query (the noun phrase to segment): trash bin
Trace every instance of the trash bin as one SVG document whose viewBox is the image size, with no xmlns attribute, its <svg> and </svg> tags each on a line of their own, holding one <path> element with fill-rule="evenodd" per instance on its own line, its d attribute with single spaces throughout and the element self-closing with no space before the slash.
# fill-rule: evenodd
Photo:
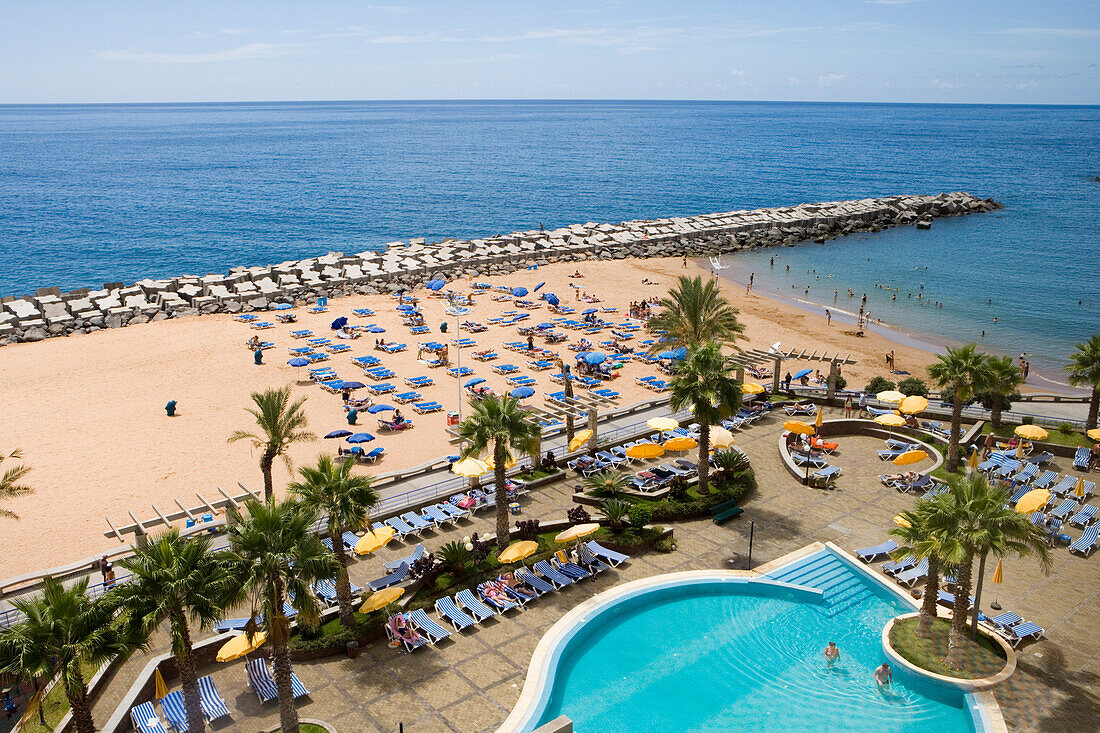
<svg viewBox="0 0 1100 733">
<path fill-rule="evenodd" d="M 447 426 L 453 426 L 458 425 L 459 421 L 457 412 L 449 412 L 447 416 Z"/>
<path fill-rule="evenodd" d="M 359 643 L 353 640 L 346 643 L 346 647 L 347 657 L 350 659 L 354 659 L 358 657 L 359 653 Z"/>
</svg>

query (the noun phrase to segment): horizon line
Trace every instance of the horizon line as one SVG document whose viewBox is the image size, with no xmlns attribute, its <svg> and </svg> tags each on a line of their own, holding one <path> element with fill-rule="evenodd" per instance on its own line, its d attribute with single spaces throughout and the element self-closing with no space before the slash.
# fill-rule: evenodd
<svg viewBox="0 0 1100 733">
<path fill-rule="evenodd" d="M 484 98 L 375 98 L 353 99 L 282 99 L 175 101 L 108 101 L 86 102 L 10 102 L 0 103 L 0 108 L 26 107 L 167 106 L 295 104 L 432 103 L 646 103 L 691 104 L 697 103 L 730 104 L 851 105 L 910 106 L 979 107 L 1031 107 L 1098 108 L 1100 104 L 1074 103 L 973 102 L 886 101 L 742 99 L 672 98 L 499 98 L 488 97 Z"/>
</svg>

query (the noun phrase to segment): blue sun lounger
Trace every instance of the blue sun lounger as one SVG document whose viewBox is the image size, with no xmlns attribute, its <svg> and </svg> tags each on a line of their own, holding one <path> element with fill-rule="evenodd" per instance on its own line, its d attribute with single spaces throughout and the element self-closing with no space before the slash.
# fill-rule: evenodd
<svg viewBox="0 0 1100 733">
<path fill-rule="evenodd" d="M 856 550 L 855 555 L 861 560 L 868 563 L 872 562 L 881 555 L 887 555 L 897 549 L 899 545 L 895 540 L 889 540 L 879 545 Z"/>
<path fill-rule="evenodd" d="M 895 580 L 901 584 L 911 588 L 919 581 L 927 577 L 928 573 L 929 563 L 927 559 L 922 559 L 916 566 L 908 570 L 899 573 L 895 576 Z"/>
<path fill-rule="evenodd" d="M 373 463 L 385 455 L 385 447 L 377 447 L 372 449 L 368 452 L 360 456 L 361 459 Z"/>
<path fill-rule="evenodd" d="M 1009 499 L 1008 504 L 1014 506 L 1021 498 L 1032 490 L 1032 487 L 1026 485 L 1017 489 L 1015 493 L 1013 493 Z"/>
<path fill-rule="evenodd" d="M 445 512 L 437 505 L 433 505 L 424 507 L 421 512 L 422 517 L 438 526 L 444 523 L 449 523 L 453 521 L 453 517 Z"/>
<path fill-rule="evenodd" d="M 373 317 L 375 313 L 372 309 L 368 308 L 359 308 L 355 309 L 351 309 L 353 314 L 359 317 Z"/>
<path fill-rule="evenodd" d="M 401 519 L 416 530 L 418 533 L 426 529 L 431 529 L 434 525 L 426 521 L 419 515 L 413 512 L 407 512 L 399 516 Z"/>
<path fill-rule="evenodd" d="M 1059 506 L 1049 513 L 1049 517 L 1055 518 L 1060 520 L 1064 520 L 1079 509 L 1076 499 L 1070 498 L 1066 498 Z"/>
<path fill-rule="evenodd" d="M 246 674 L 249 685 L 253 690 L 262 704 L 278 698 L 277 684 L 272 675 L 267 665 L 266 659 L 262 658 L 247 659 L 245 663 Z M 308 691 L 297 676 L 291 671 L 291 683 L 293 695 L 295 699 L 309 695 Z"/>
<path fill-rule="evenodd" d="M 383 567 L 389 571 L 395 571 L 403 564 L 411 566 L 415 562 L 425 555 L 426 550 L 423 544 L 418 543 L 410 555 L 399 559 L 383 563 Z"/>
<path fill-rule="evenodd" d="M 492 608 L 481 601 L 476 597 L 470 589 L 465 589 L 455 594 L 455 600 L 458 605 L 472 616 L 477 621 L 480 623 L 487 619 L 494 617 L 496 613 Z"/>
<path fill-rule="evenodd" d="M 371 393 L 377 395 L 389 393 L 395 391 L 395 386 L 387 382 L 380 384 L 368 385 L 367 388 Z"/>
<path fill-rule="evenodd" d="M 815 456 L 798 451 L 791 451 L 791 456 L 795 463 L 800 466 L 809 465 L 816 468 L 824 468 L 827 464 L 827 460 L 822 456 Z"/>
<path fill-rule="evenodd" d="M 911 568 L 918 563 L 918 558 L 913 555 L 909 555 L 902 559 L 885 563 L 882 567 L 883 572 L 889 575 L 893 575 Z"/>
<path fill-rule="evenodd" d="M 422 395 L 415 391 L 411 391 L 395 395 L 392 399 L 401 404 L 406 404 L 422 400 Z"/>
<path fill-rule="evenodd" d="M 398 584 L 402 582 L 407 578 L 409 571 L 409 566 L 403 563 L 399 568 L 392 573 L 381 578 L 368 582 L 367 587 L 373 591 L 378 591 Z"/>
<path fill-rule="evenodd" d="M 1032 482 L 1031 488 L 1044 489 L 1049 489 L 1056 481 L 1059 475 L 1056 471 L 1047 470 Z"/>
<path fill-rule="evenodd" d="M 381 362 L 381 358 L 371 355 L 356 357 L 352 358 L 352 362 L 361 367 L 368 368 L 376 365 Z"/>
<path fill-rule="evenodd" d="M 436 401 L 427 402 L 413 403 L 413 409 L 420 414 L 425 414 L 444 410 L 442 405 Z"/>
<path fill-rule="evenodd" d="M 1096 549 L 1100 535 L 1100 525 L 1093 525 L 1086 528 L 1080 537 L 1069 546 L 1070 551 L 1081 554 L 1087 557 Z"/>
<path fill-rule="evenodd" d="M 417 389 L 429 387 L 434 384 L 434 380 L 430 377 L 426 376 L 418 376 L 414 377 L 408 378 L 404 380 L 407 385 Z"/>
<path fill-rule="evenodd" d="M 152 702 L 145 702 L 133 708 L 130 712 L 131 721 L 135 729 L 140 733 L 167 733 L 155 711 Z"/>
<path fill-rule="evenodd" d="M 400 517 L 392 517 L 385 520 L 384 524 L 394 529 L 399 540 L 410 534 L 414 534 L 419 535 L 419 530 L 411 526 Z"/>
<path fill-rule="evenodd" d="M 447 369 L 447 373 L 452 377 L 459 378 L 473 374 L 473 369 L 464 366 L 460 368 L 456 367 Z"/>
<path fill-rule="evenodd" d="M 1090 458 L 1090 450 L 1086 447 L 1082 446 L 1076 450 L 1073 462 L 1074 469 L 1082 471 L 1088 470 Z"/>
<path fill-rule="evenodd" d="M 1052 486 L 1049 490 L 1052 495 L 1060 496 L 1065 494 L 1076 487 L 1076 480 L 1071 476 L 1066 475 L 1056 485 Z"/>
<path fill-rule="evenodd" d="M 472 617 L 457 607 L 451 597 L 445 596 L 435 601 L 435 608 L 440 617 L 451 623 L 455 631 L 461 631 L 476 625 L 477 621 Z"/>
<path fill-rule="evenodd" d="M 382 346 L 382 350 L 388 353 L 397 353 L 403 351 L 407 348 L 407 345 L 403 343 L 400 344 L 393 343 Z"/>
<path fill-rule="evenodd" d="M 160 702 L 163 715 L 173 729 L 181 733 L 186 733 L 188 730 L 188 717 L 186 711 L 183 695 L 181 691 L 177 690 L 168 693 Z"/>
<path fill-rule="evenodd" d="M 540 595 L 555 591 L 557 589 L 555 585 L 544 579 L 536 575 L 526 568 L 521 566 L 514 571 L 514 576 L 516 580 L 528 586 Z"/>
<path fill-rule="evenodd" d="M 1097 514 L 1097 507 L 1095 506 L 1086 504 L 1075 514 L 1069 520 L 1069 524 L 1081 527 L 1086 527 Z"/>
<path fill-rule="evenodd" d="M 580 580 L 588 578 L 592 575 L 589 571 L 574 563 L 569 561 L 563 561 L 555 556 L 551 562 L 561 573 L 575 580 Z"/>
<path fill-rule="evenodd" d="M 420 608 L 410 612 L 408 618 L 412 622 L 419 632 L 426 636 L 433 645 L 449 637 L 450 632 L 428 617 L 424 609 Z"/>
<path fill-rule="evenodd" d="M 502 613 L 515 609 L 522 609 L 522 604 L 516 601 L 513 601 L 506 598 L 495 599 L 490 597 L 484 592 L 483 588 L 485 584 L 483 583 L 478 585 L 477 590 L 480 597 L 485 604 L 496 609 Z"/>
<path fill-rule="evenodd" d="M 576 547 L 576 552 L 579 563 L 584 568 L 594 574 L 602 572 L 611 568 L 610 565 L 604 562 L 591 551 L 586 544 L 578 544 Z"/>
<path fill-rule="evenodd" d="M 1044 629 L 1033 622 L 1024 621 L 1010 627 L 995 627 L 998 634 L 1000 635 L 1015 648 L 1021 643 L 1029 638 L 1040 639 L 1044 633 Z"/>
<path fill-rule="evenodd" d="M 200 698 L 200 703 L 204 714 L 210 722 L 230 716 L 230 712 L 210 675 L 199 678 L 198 683 Z"/>
<path fill-rule="evenodd" d="M 498 374 L 505 375 L 514 373 L 518 371 L 518 367 L 512 364 L 505 364 L 501 365 L 496 365 L 492 367 L 493 371 Z"/>
<path fill-rule="evenodd" d="M 534 570 L 560 589 L 574 582 L 572 578 L 560 572 L 555 568 L 546 560 L 542 560 L 534 563 Z"/>
</svg>

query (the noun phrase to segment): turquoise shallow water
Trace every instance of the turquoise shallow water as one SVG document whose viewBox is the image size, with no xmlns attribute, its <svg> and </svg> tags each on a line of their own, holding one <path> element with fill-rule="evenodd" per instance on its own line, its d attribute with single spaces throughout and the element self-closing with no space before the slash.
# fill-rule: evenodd
<svg viewBox="0 0 1100 733">
<path fill-rule="evenodd" d="M 559 661 L 555 683 L 540 723 L 564 714 L 572 718 L 579 733 L 628 731 L 717 733 L 721 731 L 881 731 L 885 733 L 974 731 L 962 693 L 934 688 L 895 669 L 895 683 L 889 691 L 880 691 L 871 674 L 883 660 L 880 633 L 888 618 L 912 610 L 876 592 L 837 616 L 829 617 L 826 607 L 757 585 L 712 583 L 692 588 L 660 591 L 627 601 L 609 614 L 601 615 L 572 638 Z M 822 652 L 829 641 L 836 641 L 843 658 L 831 669 L 826 666 Z"/>
<path fill-rule="evenodd" d="M 413 237 L 473 237 L 532 227 L 693 214 L 890 194 L 965 190 L 1005 202 L 1004 212 L 936 225 L 931 232 L 902 231 L 785 253 L 794 265 L 837 274 L 872 301 L 872 312 L 893 317 L 898 325 L 955 340 L 978 338 L 985 327 L 987 346 L 1009 353 L 1033 352 L 1033 364 L 1057 370 L 1073 341 L 1094 330 L 1100 305 L 1100 204 L 1100 107 L 1069 107 L 679 102 L 504 102 L 480 101 L 110 105 L 0 106 L 0 296 L 28 293 L 41 286 L 77 287 L 119 280 L 216 272 L 238 265 L 260 265 Z M 945 307 L 935 314 L 912 307 L 883 308 L 873 283 L 912 287 L 912 265 L 927 266 L 927 288 Z M 994 312 L 983 304 L 993 297 L 1000 324 L 989 329 Z M 758 260 L 747 264 L 764 280 Z"/>
</svg>

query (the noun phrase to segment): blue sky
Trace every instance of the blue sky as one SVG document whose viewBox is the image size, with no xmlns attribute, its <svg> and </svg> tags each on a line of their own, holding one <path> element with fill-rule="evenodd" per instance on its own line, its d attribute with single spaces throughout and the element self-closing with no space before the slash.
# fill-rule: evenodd
<svg viewBox="0 0 1100 733">
<path fill-rule="evenodd" d="M 214 101 L 354 99 L 562 98 L 691 99 L 1100 104 L 1100 0 L 701 0 L 445 2 L 347 0 L 282 2 L 277 0 L 0 0 L 0 103 Z"/>
</svg>

